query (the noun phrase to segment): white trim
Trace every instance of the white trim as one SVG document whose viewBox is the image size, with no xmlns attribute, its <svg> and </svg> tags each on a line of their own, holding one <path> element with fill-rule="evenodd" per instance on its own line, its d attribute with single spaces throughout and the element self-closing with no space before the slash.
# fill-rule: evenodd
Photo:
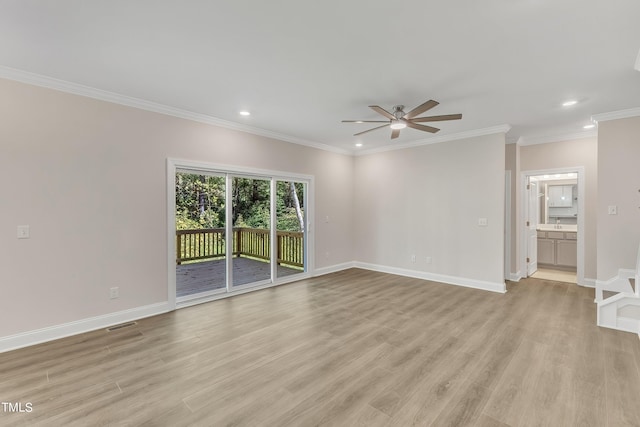
<svg viewBox="0 0 640 427">
<path fill-rule="evenodd" d="M 12 80 L 99 100 L 184 119 L 257 135 L 331 152 L 342 154 L 351 155 L 352 152 L 332 146 L 254 127 L 221 119 L 211 116 L 177 108 L 149 101 L 87 86 L 4 66 L 0 66 L 0 78 Z"/>
<path fill-rule="evenodd" d="M 104 315 L 88 318 L 13 335 L 0 338 L 0 353 L 34 345 L 100 329 L 123 323 L 161 314 L 172 311 L 172 307 L 168 303 L 164 302 L 121 311 Z"/>
<path fill-rule="evenodd" d="M 511 265 L 511 240 L 512 236 L 511 229 L 511 216 L 512 200 L 511 195 L 512 187 L 511 183 L 512 171 L 507 169 L 505 172 L 505 216 L 504 227 L 505 231 L 504 236 L 504 276 L 505 280 L 510 280 L 511 272 L 510 273 Z"/>
<path fill-rule="evenodd" d="M 461 277 L 445 275 L 427 272 L 399 268 L 359 262 L 355 262 L 355 267 L 373 271 L 386 273 L 432 281 L 447 284 L 501 293 L 506 293 L 506 286 L 505 282 L 497 283 Z"/>
<path fill-rule="evenodd" d="M 639 51 L 635 62 L 634 69 L 638 71 L 640 71 L 640 51 Z"/>
<path fill-rule="evenodd" d="M 175 213 L 175 207 L 171 209 L 172 201 L 175 205 L 175 179 L 177 168 L 177 163 L 168 157 L 166 164 L 167 175 L 166 177 L 167 189 L 167 246 L 168 244 L 167 261 L 168 303 L 172 309 L 176 309 L 176 295 L 177 291 L 176 284 L 176 231 L 175 226 L 176 222 Z"/>
<path fill-rule="evenodd" d="M 577 172 L 578 192 L 577 244 L 577 285 L 585 286 L 584 270 L 585 260 L 585 197 L 586 192 L 585 185 L 585 170 L 584 166 L 571 167 L 539 170 L 529 170 L 521 172 L 521 181 L 520 190 L 522 195 L 526 194 L 527 177 L 548 174 L 553 174 Z M 523 237 L 526 233 L 527 207 L 528 197 L 521 197 L 520 230 L 518 231 Z M 520 270 L 526 274 L 527 268 L 526 258 L 527 254 L 527 239 L 520 239 L 520 259 L 519 264 Z"/>
<path fill-rule="evenodd" d="M 313 271 L 313 277 L 315 277 L 333 273 L 345 270 L 352 268 L 355 268 L 356 264 L 354 261 L 348 262 L 319 268 Z"/>
<path fill-rule="evenodd" d="M 506 133 L 511 129 L 510 125 L 505 124 L 487 128 L 456 133 L 447 135 L 435 136 L 408 143 L 381 147 L 355 152 L 352 154 L 355 156 L 361 156 L 370 154 L 397 150 L 440 143 L 450 141 L 470 138 L 501 133 Z"/>
<path fill-rule="evenodd" d="M 593 283 L 599 287 L 605 288 L 610 287 L 614 283 L 622 278 L 627 279 L 625 278 L 633 277 L 635 273 L 635 270 L 631 269 L 620 268 L 617 275 L 607 280 L 595 280 Z"/>
<path fill-rule="evenodd" d="M 616 329 L 621 331 L 635 333 L 639 333 L 640 329 L 640 322 L 636 319 L 619 316 L 616 320 L 616 327 L 611 329 Z M 609 326 L 603 325 L 605 328 Z"/>
<path fill-rule="evenodd" d="M 191 298 L 187 300 L 178 302 L 176 308 L 180 309 L 192 306 L 210 302 L 235 296 L 251 292 L 270 288 L 283 285 L 313 277 L 308 273 L 301 273 L 277 279 L 279 280 L 275 282 L 268 282 L 258 286 L 244 287 L 235 287 L 233 291 L 229 292 L 221 292 L 212 294 L 208 294 L 200 297 Z"/>
<path fill-rule="evenodd" d="M 584 280 L 582 284 L 579 285 L 581 286 L 591 288 L 596 288 L 596 279 L 590 278 L 584 278 Z"/>
<path fill-rule="evenodd" d="M 175 158 L 168 158 L 167 161 L 172 162 L 176 169 L 186 169 L 192 171 L 199 171 L 207 173 L 216 172 L 225 173 L 229 173 L 233 175 L 239 174 L 243 174 L 255 177 L 271 178 L 272 177 L 279 180 L 291 180 L 291 179 L 303 181 L 311 180 L 315 177 L 311 175 L 285 172 L 281 171 L 240 166 L 228 164 L 211 163 Z"/>
<path fill-rule="evenodd" d="M 592 116 L 591 120 L 597 123 L 603 121 L 605 121 L 621 119 L 640 116 L 640 107 L 628 109 L 611 112 L 598 114 Z"/>
<path fill-rule="evenodd" d="M 549 143 L 582 139 L 591 138 L 597 137 L 597 130 L 591 130 L 580 132 L 567 134 L 547 135 L 543 136 L 523 137 L 518 138 L 516 143 L 521 146 L 537 145 Z"/>
<path fill-rule="evenodd" d="M 210 163 L 173 158 L 167 158 L 167 237 L 168 281 L 169 303 L 172 308 L 181 308 L 269 287 L 276 286 L 293 281 L 311 277 L 314 267 L 315 241 L 310 224 L 314 221 L 314 187 L 315 176 L 309 175 L 231 165 Z M 238 288 L 233 286 L 233 271 L 231 263 L 227 263 L 226 277 L 229 285 L 226 293 L 209 293 L 205 295 L 184 301 L 176 300 L 176 281 L 175 258 L 176 249 L 175 226 L 175 175 L 178 170 L 207 173 L 218 173 L 227 175 L 226 186 L 226 193 L 230 194 L 231 183 L 229 176 L 241 175 L 272 180 L 302 182 L 306 184 L 306 194 L 304 195 L 306 203 L 305 216 L 306 223 L 305 242 L 305 254 L 306 264 L 304 273 L 294 275 L 289 278 L 275 278 L 272 282 L 270 277 L 268 282 L 260 283 L 255 286 Z M 232 245 L 231 239 L 227 239 L 227 253 L 231 253 Z M 227 235 L 231 235 L 232 227 L 229 221 L 227 225 Z M 226 204 L 228 217 L 231 212 L 231 204 Z M 271 271 L 276 270 L 272 261 Z M 272 192 L 272 197 L 276 196 Z"/>
<path fill-rule="evenodd" d="M 522 276 L 521 271 L 518 271 L 518 272 L 510 274 L 509 280 L 515 282 L 519 282 L 522 278 Z"/>
</svg>

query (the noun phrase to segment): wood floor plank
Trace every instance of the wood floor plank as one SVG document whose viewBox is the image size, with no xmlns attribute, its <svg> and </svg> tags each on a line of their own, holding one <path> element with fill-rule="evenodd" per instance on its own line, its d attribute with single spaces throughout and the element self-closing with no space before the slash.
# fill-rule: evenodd
<svg viewBox="0 0 640 427">
<path fill-rule="evenodd" d="M 176 311 L 138 321 L 135 325 L 112 332 L 101 330 L 0 354 L 0 401 L 33 403 L 32 413 L 0 413 L 0 425 L 26 425 L 261 426 L 352 425 L 357 426 L 462 425 L 493 427 L 541 425 L 611 426 L 640 425 L 640 341 L 636 335 L 596 327 L 593 290 L 549 280 L 528 279 L 508 283 L 506 295 L 357 269 L 351 269 Z"/>
<path fill-rule="evenodd" d="M 640 380 L 636 366 L 636 362 L 633 358 L 633 354 L 623 350 L 617 350 L 610 347 L 605 347 L 605 354 L 608 362 L 605 366 L 606 375 L 607 417 L 609 426 L 640 426 L 640 414 L 638 400 L 640 393 Z M 618 339 L 624 339 L 621 335 Z"/>
</svg>

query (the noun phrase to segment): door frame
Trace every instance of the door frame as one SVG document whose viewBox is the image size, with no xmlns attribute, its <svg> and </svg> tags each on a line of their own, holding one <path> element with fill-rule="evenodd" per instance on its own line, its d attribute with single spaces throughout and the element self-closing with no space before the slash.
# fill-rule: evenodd
<svg viewBox="0 0 640 427">
<path fill-rule="evenodd" d="M 519 228 L 520 244 L 519 269 L 523 277 L 527 277 L 527 264 L 526 259 L 528 250 L 527 248 L 528 242 L 526 238 L 527 234 L 526 226 L 528 207 L 529 203 L 526 191 L 526 187 L 529 177 L 548 174 L 577 173 L 578 191 L 577 247 L 577 284 L 581 286 L 585 286 L 584 270 L 585 260 L 585 193 L 585 170 L 584 166 L 576 166 L 574 167 L 567 167 L 550 169 L 521 171 L 520 187 L 521 201 L 520 224 Z"/>
<path fill-rule="evenodd" d="M 513 203 L 511 195 L 512 187 L 511 179 L 512 179 L 512 170 L 505 170 L 505 218 L 504 225 L 505 229 L 504 236 L 504 276 L 505 280 L 512 280 L 511 269 L 511 253 L 512 247 L 511 243 L 512 235 L 511 231 L 512 223 L 511 225 L 512 209 L 512 203 Z"/>
<path fill-rule="evenodd" d="M 171 309 L 181 308 L 283 284 L 312 277 L 315 268 L 314 263 L 314 235 L 312 225 L 314 221 L 314 176 L 287 172 L 253 168 L 233 165 L 211 163 L 173 158 L 167 158 L 166 165 L 167 195 L 167 262 L 168 302 Z M 230 292 L 218 293 L 188 300 L 178 303 L 176 299 L 176 279 L 175 256 L 176 251 L 175 224 L 175 178 L 177 170 L 185 170 L 210 174 L 222 173 L 237 176 L 248 176 L 272 180 L 272 187 L 276 181 L 286 181 L 303 182 L 308 186 L 304 196 L 305 210 L 304 251 L 305 271 L 299 274 L 279 278 L 272 274 L 273 280 L 265 284 L 237 289 L 232 288 Z M 275 194 L 272 190 L 272 206 L 275 206 Z M 272 217 L 276 212 L 272 210 Z M 275 239 L 271 239 L 273 245 Z M 227 187 L 229 181 L 227 177 Z"/>
<path fill-rule="evenodd" d="M 526 277 L 529 277 L 537 271 L 538 258 L 537 253 L 537 228 L 539 224 L 539 191 L 540 193 L 539 185 L 537 181 L 534 183 L 530 175 L 526 181 L 526 192 L 524 197 L 527 199 L 527 212 L 525 212 L 525 224 L 527 247 L 526 258 L 530 259 L 526 263 Z M 531 242 L 535 233 L 535 240 L 533 240 L 535 247 L 535 257 L 533 257 L 534 261 L 531 261 L 532 257 L 528 251 L 532 247 Z M 531 210 L 531 203 L 534 199 L 538 205 L 535 210 Z M 532 225 L 531 212 L 535 212 L 535 220 Z M 533 186 L 535 186 L 536 193 L 532 195 Z"/>
</svg>

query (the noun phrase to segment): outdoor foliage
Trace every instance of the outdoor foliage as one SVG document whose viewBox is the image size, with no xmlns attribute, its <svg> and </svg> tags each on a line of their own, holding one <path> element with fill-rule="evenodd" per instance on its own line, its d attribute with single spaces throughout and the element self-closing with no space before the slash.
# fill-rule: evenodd
<svg viewBox="0 0 640 427">
<path fill-rule="evenodd" d="M 210 228 L 221 228 L 225 226 L 225 176 L 210 176 L 186 173 L 176 173 L 176 230 Z M 242 178 L 233 178 L 232 192 L 233 222 L 234 227 L 263 228 L 268 230 L 270 221 L 270 184 L 269 180 Z M 304 185 L 300 183 L 294 183 L 278 181 L 276 188 L 276 207 L 277 229 L 283 231 L 301 231 L 303 227 L 304 197 Z M 295 204 L 299 203 L 299 212 Z"/>
</svg>

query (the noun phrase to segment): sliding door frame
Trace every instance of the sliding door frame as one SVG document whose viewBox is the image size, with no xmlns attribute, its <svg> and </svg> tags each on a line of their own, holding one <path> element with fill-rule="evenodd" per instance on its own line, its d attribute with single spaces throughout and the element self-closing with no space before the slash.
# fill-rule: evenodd
<svg viewBox="0 0 640 427">
<path fill-rule="evenodd" d="M 168 300 L 169 304 L 172 309 L 185 307 L 214 300 L 283 284 L 307 278 L 312 277 L 314 269 L 314 237 L 311 226 L 314 222 L 314 176 L 286 172 L 222 164 L 209 163 L 182 159 L 167 158 L 166 166 L 167 172 L 167 226 Z M 229 193 L 233 176 L 249 177 L 271 180 L 271 253 L 273 257 L 277 252 L 275 235 L 277 231 L 275 206 L 276 200 L 276 182 L 281 181 L 295 182 L 307 184 L 304 196 L 305 215 L 304 244 L 304 260 L 305 270 L 299 274 L 283 277 L 277 277 L 277 262 L 271 262 L 271 279 L 270 283 L 249 287 L 229 288 L 229 284 L 232 279 L 232 263 L 227 261 L 227 292 L 214 294 L 179 302 L 176 297 L 176 279 L 175 196 L 175 185 L 176 174 L 180 171 L 208 174 L 226 174 L 226 191 Z M 225 225 L 228 236 L 232 235 L 233 224 L 226 220 Z M 232 239 L 227 239 L 227 257 L 232 251 Z M 226 203 L 227 219 L 232 208 L 231 203 Z"/>
</svg>

